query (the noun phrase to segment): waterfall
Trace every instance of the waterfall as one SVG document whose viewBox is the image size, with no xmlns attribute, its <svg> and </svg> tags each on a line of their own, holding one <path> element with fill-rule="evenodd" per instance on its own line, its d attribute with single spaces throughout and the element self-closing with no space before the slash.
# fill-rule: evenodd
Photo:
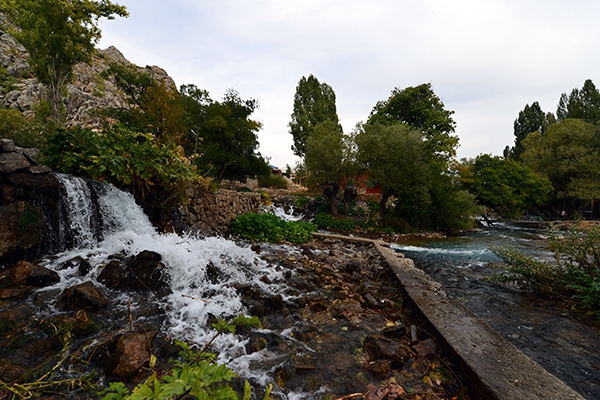
<svg viewBox="0 0 600 400">
<path fill-rule="evenodd" d="M 192 235 L 162 234 L 157 232 L 132 196 L 108 184 L 90 181 L 68 175 L 58 174 L 64 193 L 63 206 L 65 214 L 64 223 L 67 236 L 72 236 L 68 250 L 47 258 L 42 265 L 57 272 L 61 278 L 61 283 L 40 290 L 62 290 L 90 280 L 100 287 L 104 286 L 96 280 L 105 266 L 116 257 L 122 259 L 136 255 L 147 249 L 160 254 L 167 273 L 172 294 L 159 299 L 150 293 L 136 303 L 127 293 L 111 292 L 111 307 L 122 307 L 134 316 L 144 303 L 151 302 L 167 312 L 162 329 L 169 337 L 202 346 L 211 340 L 214 334 L 209 322 L 210 317 L 230 318 L 236 315 L 248 313 L 236 288 L 240 285 L 252 285 L 264 293 L 271 295 L 281 294 L 285 300 L 291 298 L 284 273 L 280 266 L 271 264 L 259 257 L 251 248 L 220 237 L 200 238 Z M 268 353 L 261 352 L 245 355 L 245 342 L 235 335 L 220 335 L 211 347 L 219 353 L 218 362 L 228 362 L 235 372 L 244 376 L 251 376 L 264 384 L 268 379 L 265 371 L 251 370 L 250 363 L 261 357 L 268 357 Z M 69 267 L 68 261 L 81 257 L 92 266 L 84 275 L 76 268 Z"/>
<path fill-rule="evenodd" d="M 59 229 L 60 242 L 65 244 L 61 248 L 88 248 L 93 246 L 111 233 L 130 230 L 139 234 L 151 234 L 156 231 L 141 208 L 136 204 L 132 195 L 116 188 L 111 184 L 95 181 L 88 181 L 78 177 L 66 174 L 56 174 L 64 194 L 60 201 L 63 212 Z"/>
</svg>

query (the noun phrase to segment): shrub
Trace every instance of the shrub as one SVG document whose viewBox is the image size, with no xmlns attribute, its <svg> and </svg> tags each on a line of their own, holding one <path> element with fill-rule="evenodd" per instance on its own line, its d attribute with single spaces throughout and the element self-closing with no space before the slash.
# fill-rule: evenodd
<svg viewBox="0 0 600 400">
<path fill-rule="evenodd" d="M 253 191 L 249 188 L 245 186 L 241 187 L 236 191 L 241 192 L 251 192 Z"/>
<path fill-rule="evenodd" d="M 600 316 L 600 250 L 600 225 L 586 231 L 582 231 L 576 226 L 571 233 L 563 237 L 555 233 L 550 238 L 550 248 L 553 252 L 556 263 L 532 259 L 513 249 L 507 248 L 496 248 L 492 249 L 502 260 L 506 271 L 493 276 L 494 280 L 513 283 L 522 288 L 548 294 L 569 295 L 597 316 Z"/>
<path fill-rule="evenodd" d="M 298 208 L 303 208 L 307 206 L 309 202 L 310 202 L 308 198 L 304 197 L 298 197 L 294 202 L 294 206 Z"/>
<path fill-rule="evenodd" d="M 270 173 L 257 177 L 258 185 L 261 187 L 279 189 L 288 189 L 288 181 L 282 175 L 278 175 Z"/>
<path fill-rule="evenodd" d="M 350 219 L 334 219 L 331 215 L 323 213 L 317 213 L 314 219 L 314 223 L 321 229 L 326 229 L 344 231 L 349 231 L 355 229 L 356 225 L 354 221 Z"/>
<path fill-rule="evenodd" d="M 267 242 L 275 242 L 288 241 L 294 243 L 304 243 L 312 240 L 312 233 L 318 229 L 311 223 L 303 221 L 285 221 L 278 217 L 272 214 L 264 213 L 260 214 L 256 213 L 252 213 L 239 216 L 231 222 L 229 232 L 246 239 Z"/>
<path fill-rule="evenodd" d="M 226 383 L 236 377 L 235 373 L 224 364 L 217 364 L 213 362 L 215 355 L 205 352 L 208 345 L 199 352 L 195 352 L 189 344 L 183 342 L 175 341 L 181 350 L 179 354 L 180 360 L 171 360 L 173 367 L 169 373 L 158 376 L 155 372 L 144 382 L 137 385 L 132 392 L 121 382 L 112 382 L 108 388 L 101 392 L 102 400 L 168 399 L 190 397 L 208 400 L 239 400 L 239 396 L 230 385 Z M 217 335 L 228 332 L 234 334 L 237 326 L 249 326 L 260 327 L 260 322 L 256 316 L 251 318 L 239 316 L 229 323 L 221 319 L 212 326 L 217 330 Z M 251 399 L 252 394 L 252 388 L 247 380 L 244 385 L 243 400 Z M 268 384 L 264 399 L 271 399 L 270 393 L 273 387 Z"/>
<path fill-rule="evenodd" d="M 34 123 L 30 121 L 19 111 L 15 109 L 0 109 L 0 138 L 12 139 L 14 141 L 15 145 L 26 148 L 42 148 L 45 146 L 46 138 L 43 133 Z"/>
</svg>

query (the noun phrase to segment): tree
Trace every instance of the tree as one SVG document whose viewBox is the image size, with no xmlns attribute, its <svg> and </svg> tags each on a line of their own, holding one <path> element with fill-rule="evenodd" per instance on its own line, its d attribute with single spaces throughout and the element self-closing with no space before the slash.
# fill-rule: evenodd
<svg viewBox="0 0 600 400">
<path fill-rule="evenodd" d="M 244 180 L 248 177 L 263 174 L 268 166 L 260 154 L 255 152 L 259 146 L 257 133 L 262 127 L 260 122 L 250 119 L 250 115 L 258 108 L 258 103 L 255 99 L 242 100 L 236 91 L 229 89 L 225 94 L 222 102 L 209 102 L 206 111 L 205 122 L 199 129 L 198 158 L 194 160 L 198 166 L 203 169 L 205 173 L 209 173 L 220 181 L 224 179 L 231 179 Z"/>
<path fill-rule="evenodd" d="M 478 156 L 469 163 L 468 175 L 464 181 L 469 191 L 476 196 L 477 200 L 480 204 L 493 210 L 502 216 L 514 218 L 523 214 L 527 209 L 541 204 L 552 190 L 552 185 L 547 178 L 536 173 L 529 168 L 524 166 L 513 160 L 486 154 Z"/>
<path fill-rule="evenodd" d="M 383 192 L 379 206 L 381 218 L 385 215 L 387 201 L 393 196 L 397 197 L 404 204 L 429 203 L 430 199 L 427 189 L 429 183 L 431 170 L 426 160 L 426 151 L 421 132 L 405 124 L 384 125 L 377 123 L 357 125 L 356 142 L 358 149 L 357 158 L 368 172 L 370 179 L 378 184 Z"/>
<path fill-rule="evenodd" d="M 306 150 L 306 142 L 314 130 L 317 124 L 327 121 L 332 121 L 334 124 L 339 125 L 339 119 L 337 114 L 335 93 L 331 87 L 325 83 L 320 83 L 316 77 L 310 74 L 308 78 L 302 77 L 297 85 L 294 100 L 293 111 L 289 125 L 294 142 L 292 149 L 297 156 L 303 157 Z M 338 129 L 341 131 L 341 125 Z"/>
<path fill-rule="evenodd" d="M 514 128 L 515 144 L 510 155 L 513 159 L 518 160 L 523 151 L 522 141 L 529 133 L 538 131 L 543 133 L 550 122 L 553 118 L 544 112 L 537 101 L 531 104 L 530 107 L 528 103 L 521 112 L 520 110 L 517 118 L 514 122 Z"/>
<path fill-rule="evenodd" d="M 37 79 L 48 88 L 51 111 L 55 119 L 60 120 L 62 99 L 66 91 L 66 86 L 72 79 L 74 65 L 79 62 L 89 62 L 94 51 L 94 47 L 102 35 L 98 25 L 99 18 L 112 19 L 116 16 L 127 17 L 126 7 L 111 3 L 109 0 L 0 0 L 0 7 L 18 27 L 10 31 L 17 38 L 29 52 L 29 62 Z"/>
<path fill-rule="evenodd" d="M 329 120 L 317 124 L 311 134 L 307 139 L 305 147 L 305 165 L 309 175 L 309 185 L 320 189 L 330 204 L 334 216 L 338 215 L 336 200 L 341 184 L 345 177 L 344 162 L 345 149 L 344 136 L 335 122 Z"/>
<path fill-rule="evenodd" d="M 560 122 L 549 126 L 544 134 L 537 132 L 531 134 L 523 141 L 524 151 L 521 157 L 523 164 L 540 174 L 547 176 L 550 180 L 555 190 L 554 195 L 556 200 L 562 203 L 561 208 L 568 206 L 581 209 L 585 203 L 591 204 L 593 210 L 595 200 L 600 198 L 600 146 L 600 133 L 598 127 L 578 119 L 565 119 Z"/>
<path fill-rule="evenodd" d="M 592 124 L 596 124 L 600 122 L 600 93 L 592 81 L 588 79 L 584 83 L 582 89 L 573 89 L 568 97 L 564 92 L 560 98 L 557 110 L 557 117 L 558 121 L 562 121 L 566 119 L 579 119 Z"/>
<path fill-rule="evenodd" d="M 458 137 L 453 135 L 456 123 L 452 118 L 453 111 L 446 110 L 442 101 L 434 92 L 430 83 L 403 89 L 395 88 L 387 100 L 377 102 L 368 119 L 369 124 L 377 123 L 387 125 L 398 123 L 404 123 L 424 133 L 425 151 L 429 159 L 443 169 L 447 168 L 451 159 L 456 155 L 456 148 L 458 144 Z"/>
</svg>

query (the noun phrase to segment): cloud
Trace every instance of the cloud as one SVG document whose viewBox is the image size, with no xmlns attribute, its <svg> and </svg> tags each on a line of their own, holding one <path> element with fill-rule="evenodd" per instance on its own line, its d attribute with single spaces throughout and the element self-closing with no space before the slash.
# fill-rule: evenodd
<svg viewBox="0 0 600 400">
<path fill-rule="evenodd" d="M 191 83 L 208 90 L 213 98 L 220 98 L 228 87 L 236 89 L 242 97 L 259 99 L 260 109 L 254 116 L 263 122 L 264 128 L 259 135 L 260 151 L 277 165 L 293 164 L 296 160 L 291 151 L 292 139 L 287 127 L 290 118 L 295 88 L 301 77 L 311 74 L 332 86 L 336 94 L 339 116 L 346 132 L 358 122 L 366 119 L 377 101 L 386 99 L 393 88 L 430 83 L 449 109 L 454 110 L 461 143 L 459 155 L 471 157 L 481 153 L 501 154 L 503 147 L 513 143 L 512 123 L 526 104 L 539 101 L 545 111 L 554 111 L 560 94 L 581 86 L 587 78 L 599 84 L 600 38 L 600 3 L 590 0 L 567 3 L 559 0 L 539 1 L 419 0 L 409 1 L 316 0 L 294 1 L 259 0 L 223 0 L 216 2 L 188 0 L 125 0 L 119 2 L 129 8 L 130 19 L 102 22 L 103 37 L 100 46 L 116 45 L 128 59 L 140 65 L 153 64 L 165 68 L 178 84 Z"/>
</svg>

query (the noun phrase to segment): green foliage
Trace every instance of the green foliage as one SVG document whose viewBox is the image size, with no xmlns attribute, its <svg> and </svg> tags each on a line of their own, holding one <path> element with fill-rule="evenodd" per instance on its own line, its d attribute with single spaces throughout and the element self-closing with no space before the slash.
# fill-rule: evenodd
<svg viewBox="0 0 600 400">
<path fill-rule="evenodd" d="M 350 231 L 356 228 L 356 224 L 354 220 L 348 219 L 336 219 L 331 215 L 323 213 L 317 213 L 315 217 L 313 222 L 321 229 L 333 230 L 338 231 Z"/>
<path fill-rule="evenodd" d="M 100 134 L 87 129 L 72 128 L 60 130 L 49 140 L 44 159 L 45 164 L 57 171 L 64 172 L 99 180 L 111 182 L 117 186 L 129 188 L 140 202 L 145 205 L 150 213 L 159 212 L 180 200 L 184 194 L 186 183 L 202 181 L 195 170 L 181 154 L 180 150 L 173 145 L 157 143 L 152 135 L 135 132 L 118 125 L 107 129 Z"/>
<path fill-rule="evenodd" d="M 344 136 L 338 124 L 332 121 L 326 121 L 316 125 L 311 134 L 306 140 L 305 149 L 305 165 L 309 176 L 308 181 L 309 187 L 320 190 L 328 200 L 336 216 L 337 212 L 336 198 L 345 176 L 344 161 L 345 145 L 344 140 Z"/>
<path fill-rule="evenodd" d="M 426 160 L 425 147 L 422 138 L 422 133 L 404 124 L 385 125 L 377 124 L 366 124 L 358 127 L 359 131 L 356 135 L 356 143 L 358 147 L 358 160 L 362 163 L 369 174 L 370 179 L 381 187 L 383 194 L 380 204 L 379 214 L 383 217 L 386 213 L 385 204 L 390 197 L 394 196 L 402 201 L 407 201 L 407 209 L 413 202 L 406 195 L 419 198 L 416 203 L 428 204 L 430 200 L 427 191 L 430 180 L 431 169 Z"/>
<path fill-rule="evenodd" d="M 480 204 L 494 210 L 504 217 L 516 218 L 522 215 L 528 209 L 542 204 L 552 190 L 552 184 L 547 178 L 536 173 L 529 168 L 520 164 L 513 160 L 484 154 L 478 156 L 470 163 L 466 172 L 463 177 L 463 182 L 466 187 L 477 199 Z"/>
<path fill-rule="evenodd" d="M 598 127 L 578 119 L 567 119 L 549 126 L 544 134 L 537 132 L 531 134 L 523 141 L 524 151 L 521 157 L 522 163 L 536 172 L 549 178 L 555 190 L 554 195 L 556 199 L 569 201 L 575 206 L 577 199 L 592 202 L 600 197 L 600 169 L 596 167 L 600 164 L 600 132 Z"/>
<path fill-rule="evenodd" d="M 241 192 L 251 193 L 252 191 L 253 190 L 245 186 L 244 186 L 242 187 L 241 187 L 236 191 Z"/>
<path fill-rule="evenodd" d="M 269 173 L 257 176 L 258 186 L 265 188 L 284 189 L 288 189 L 288 181 L 281 175 L 273 174 L 269 172 Z"/>
<path fill-rule="evenodd" d="M 0 0 L 0 7 L 20 29 L 11 29 L 10 33 L 28 50 L 29 56 L 28 61 L 39 81 L 48 87 L 50 94 L 50 103 L 53 116 L 58 120 L 61 110 L 61 102 L 66 90 L 66 86 L 72 79 L 74 65 L 79 62 L 89 62 L 101 35 L 98 23 L 100 18 L 112 19 L 116 16 L 124 17 L 128 15 L 125 7 L 112 3 L 108 0 Z"/>
<path fill-rule="evenodd" d="M 438 164 L 441 168 L 445 168 L 449 162 L 456 154 L 456 148 L 458 144 L 458 137 L 451 134 L 455 131 L 456 122 L 451 118 L 454 111 L 446 110 L 442 101 L 434 92 L 430 83 L 408 88 L 403 89 L 395 88 L 387 100 L 377 102 L 368 119 L 369 124 L 377 123 L 386 125 L 403 123 L 423 132 L 426 150 L 426 154 L 432 162 Z"/>
<path fill-rule="evenodd" d="M 296 155 L 303 157 L 306 151 L 306 144 L 308 139 L 312 134 L 316 126 L 320 123 L 328 121 L 339 127 L 340 132 L 339 120 L 336 107 L 336 98 L 332 87 L 325 83 L 321 83 L 312 74 L 307 78 L 303 76 L 298 83 L 294 97 L 294 102 L 293 111 L 289 125 L 294 142 L 292 149 Z"/>
<path fill-rule="evenodd" d="M 298 197 L 294 202 L 294 207 L 299 208 L 303 208 L 305 207 L 309 204 L 310 200 L 308 198 L 304 197 Z"/>
<path fill-rule="evenodd" d="M 214 355 L 205 352 L 207 348 L 218 335 L 225 333 L 234 334 L 237 327 L 244 326 L 260 328 L 261 324 L 258 317 L 248 317 L 240 315 L 229 322 L 219 318 L 212 326 L 217 332 L 216 336 L 201 350 L 197 352 L 186 342 L 174 341 L 180 348 L 179 359 L 170 361 L 173 366 L 168 374 L 159 377 L 154 373 L 144 382 L 136 386 L 132 392 L 121 382 L 112 382 L 107 389 L 101 392 L 102 400 L 177 399 L 187 395 L 206 400 L 239 400 L 239 396 L 228 383 L 237 376 L 224 364 L 213 363 Z M 244 386 L 244 400 L 250 400 L 252 388 L 247 381 Z M 268 385 L 264 399 L 270 399 L 271 386 Z"/>
<path fill-rule="evenodd" d="M 0 138 L 12 139 L 15 143 L 15 145 L 26 148 L 42 148 L 45 146 L 46 138 L 43 131 L 41 131 L 35 123 L 24 117 L 22 113 L 15 109 L 0 109 Z"/>
<path fill-rule="evenodd" d="M 513 249 L 507 248 L 496 248 L 492 250 L 502 259 L 506 271 L 495 275 L 494 279 L 504 282 L 514 283 L 523 288 L 549 294 L 570 295 L 584 307 L 590 309 L 596 316 L 600 316 L 600 225 L 585 231 L 576 228 L 565 236 L 554 233 L 550 240 L 550 249 L 553 251 L 556 263 L 551 263 L 530 258 Z"/>
<path fill-rule="evenodd" d="M 536 101 L 529 106 L 528 103 L 521 112 L 519 112 L 518 117 L 514 122 L 515 145 L 511 151 L 510 158 L 518 161 L 523 151 L 522 141 L 532 132 L 539 132 L 544 133 L 547 127 L 554 118 L 543 112 L 538 102 Z"/>
<path fill-rule="evenodd" d="M 580 119 L 585 122 L 597 125 L 600 121 L 600 92 L 589 78 L 584 82 L 582 89 L 573 89 L 568 97 L 565 92 L 561 95 L 557 109 L 557 117 L 558 121 L 562 121 L 566 119 Z"/>
<path fill-rule="evenodd" d="M 258 102 L 253 99 L 243 100 L 236 91 L 229 89 L 221 102 L 211 100 L 207 92 L 199 89 L 192 85 L 182 86 L 182 102 L 184 109 L 185 120 L 191 133 L 189 143 L 186 150 L 202 173 L 216 178 L 219 182 L 225 179 L 244 181 L 249 177 L 261 176 L 271 172 L 270 168 L 263 157 L 257 151 L 259 145 L 257 133 L 262 127 L 261 123 L 249 118 L 258 107 Z"/>
<path fill-rule="evenodd" d="M 267 213 L 251 213 L 239 216 L 231 222 L 229 232 L 242 238 L 265 242 L 277 242 L 286 241 L 294 243 L 304 243 L 312 240 L 312 233 L 318 229 L 311 223 L 303 221 L 285 221 L 275 215 Z"/>
</svg>

